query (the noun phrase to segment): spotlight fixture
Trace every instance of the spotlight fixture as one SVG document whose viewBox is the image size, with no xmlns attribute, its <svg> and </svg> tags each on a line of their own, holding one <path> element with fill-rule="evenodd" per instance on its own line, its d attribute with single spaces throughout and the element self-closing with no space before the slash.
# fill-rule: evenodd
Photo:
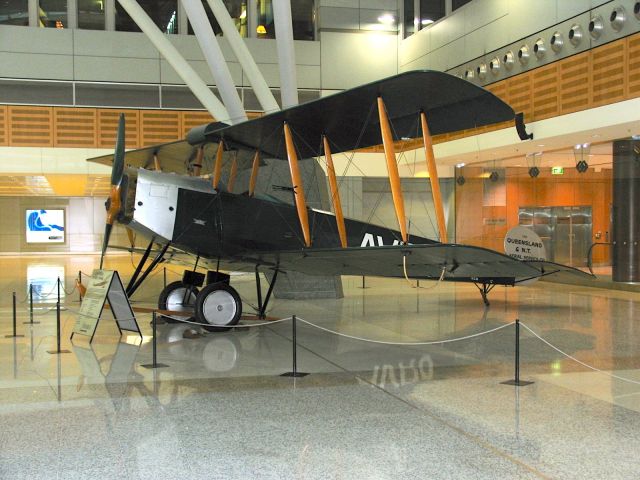
<svg viewBox="0 0 640 480">
<path fill-rule="evenodd" d="M 489 68 L 492 74 L 496 75 L 499 73 L 500 67 L 500 61 L 498 57 L 494 57 L 489 63 Z"/>
<path fill-rule="evenodd" d="M 539 168 L 535 166 L 534 166 L 529 169 L 528 173 L 531 178 L 536 178 L 539 176 L 540 172 Z"/>
<path fill-rule="evenodd" d="M 634 6 L 634 14 L 636 18 L 636 19 L 640 20 L 640 1 L 637 1 Z"/>
<path fill-rule="evenodd" d="M 546 48 L 544 44 L 544 40 L 542 38 L 538 38 L 533 46 L 533 50 L 535 55 L 538 59 L 542 59 L 543 58 L 545 54 Z"/>
<path fill-rule="evenodd" d="M 576 168 L 579 173 L 585 173 L 588 169 L 588 164 L 585 160 L 581 160 L 576 164 Z"/>
<path fill-rule="evenodd" d="M 522 46 L 521 47 L 518 52 L 518 58 L 520 62 L 520 63 L 524 65 L 528 63 L 530 55 L 528 46 L 526 44 Z"/>
<path fill-rule="evenodd" d="M 513 52 L 512 51 L 508 51 L 503 57 L 503 62 L 507 70 L 511 70 L 513 66 L 515 61 Z"/>
<path fill-rule="evenodd" d="M 588 29 L 590 34 L 592 38 L 596 39 L 600 37 L 604 30 L 604 26 L 603 21 L 601 16 L 596 16 L 590 21 Z"/>
<path fill-rule="evenodd" d="M 484 63 L 482 63 L 477 67 L 476 72 L 477 74 L 479 79 L 484 80 L 486 77 L 487 69 L 487 65 Z"/>
<path fill-rule="evenodd" d="M 551 47 L 554 52 L 558 53 L 562 48 L 564 43 L 562 33 L 558 31 L 556 31 L 552 36 L 550 40 Z"/>
<path fill-rule="evenodd" d="M 470 70 L 466 70 L 464 75 L 467 80 L 470 80 L 474 78 L 475 76 L 475 74 L 473 70 L 469 69 Z"/>
<path fill-rule="evenodd" d="M 626 13 L 624 7 L 618 5 L 612 12 L 609 19 L 612 27 L 615 31 L 619 32 L 623 28 L 626 18 Z"/>
<path fill-rule="evenodd" d="M 499 175 L 497 171 L 492 171 L 489 176 L 489 179 L 493 182 L 494 182 L 498 181 L 499 177 Z"/>
<path fill-rule="evenodd" d="M 580 25 L 576 24 L 573 24 L 568 34 L 568 36 L 570 43 L 574 46 L 576 46 L 581 42 L 583 35 L 582 29 Z"/>
<path fill-rule="evenodd" d="M 457 177 L 456 182 L 459 186 L 463 186 L 464 185 L 466 181 L 464 177 L 464 176 L 461 175 Z"/>
</svg>

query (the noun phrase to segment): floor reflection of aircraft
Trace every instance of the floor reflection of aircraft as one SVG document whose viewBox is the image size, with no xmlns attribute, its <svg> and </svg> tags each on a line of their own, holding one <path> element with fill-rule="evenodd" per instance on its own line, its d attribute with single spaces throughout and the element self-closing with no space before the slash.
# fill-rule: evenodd
<svg viewBox="0 0 640 480">
<path fill-rule="evenodd" d="M 166 257 L 192 265 L 191 271 L 186 271 L 182 281 L 169 284 L 159 296 L 160 309 L 193 309 L 197 320 L 213 331 L 238 323 L 243 307 L 239 296 L 221 269 L 255 271 L 258 294 L 257 314 L 263 317 L 279 272 L 293 271 L 313 275 L 358 275 L 467 282 L 476 283 L 484 300 L 495 285 L 513 286 L 547 275 L 562 273 L 590 276 L 573 268 L 542 261 L 521 261 L 485 248 L 439 242 L 413 235 L 409 237 L 394 142 L 421 136 L 435 177 L 431 136 L 518 119 L 510 107 L 488 91 L 445 73 L 415 70 L 235 125 L 215 123 L 192 129 L 185 140 L 124 153 L 124 116 L 121 117 L 115 154 L 92 160 L 113 165 L 102 255 L 107 248 L 113 223 L 119 222 L 152 238 L 126 290 L 131 296 L 156 265 Z M 332 154 L 370 147 L 383 143 L 398 226 L 398 231 L 343 217 Z M 297 157 L 310 158 L 324 156 L 336 214 L 307 208 Z M 295 206 L 254 190 L 262 158 L 289 160 L 291 185 Z M 234 192 L 238 170 L 252 172 L 240 194 Z M 271 283 L 263 301 L 259 270 L 272 272 Z M 148 267 L 142 272 L 155 243 L 161 246 Z M 225 184 L 221 181 L 224 162 L 229 172 Z M 200 177 L 203 170 L 214 173 L 211 180 Z M 205 275 L 196 272 L 197 266 L 208 270 L 205 284 Z"/>
</svg>

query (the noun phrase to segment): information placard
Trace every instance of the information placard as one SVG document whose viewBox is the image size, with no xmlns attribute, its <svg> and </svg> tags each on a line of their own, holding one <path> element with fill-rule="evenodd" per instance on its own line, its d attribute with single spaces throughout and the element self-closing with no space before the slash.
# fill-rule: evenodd
<svg viewBox="0 0 640 480">
<path fill-rule="evenodd" d="M 119 330 L 132 331 L 142 335 L 120 278 L 117 271 L 101 270 L 94 270 L 88 284 L 71 337 L 76 333 L 89 336 L 92 340 L 106 302 L 108 302 Z"/>
</svg>

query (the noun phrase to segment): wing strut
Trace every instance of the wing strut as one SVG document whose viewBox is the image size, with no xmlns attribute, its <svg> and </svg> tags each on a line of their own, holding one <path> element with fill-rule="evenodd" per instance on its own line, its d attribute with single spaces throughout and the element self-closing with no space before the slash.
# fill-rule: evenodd
<svg viewBox="0 0 640 480">
<path fill-rule="evenodd" d="M 217 191 L 221 175 L 222 162 L 224 150 L 224 142 L 221 140 L 219 143 L 216 155 L 215 163 L 214 167 L 213 186 Z"/>
<path fill-rule="evenodd" d="M 334 208 L 336 219 L 337 227 L 340 239 L 341 245 L 343 248 L 347 248 L 347 237 L 339 190 L 336 178 L 336 174 L 329 143 L 326 136 L 323 136 L 323 141 L 324 153 L 327 163 L 327 169 L 331 191 L 331 196 Z"/>
<path fill-rule="evenodd" d="M 306 205 L 304 189 L 299 169 L 297 155 L 288 123 L 284 122 L 285 141 L 290 170 L 295 201 L 301 227 L 303 232 L 305 247 L 311 247 L 311 240 L 307 209 Z"/>
<path fill-rule="evenodd" d="M 231 193 L 233 192 L 233 188 L 235 184 L 237 173 L 237 149 L 233 154 L 232 162 L 230 168 L 229 178 L 227 184 L 227 191 Z"/>
<path fill-rule="evenodd" d="M 430 180 L 435 211 L 440 237 L 440 242 L 447 243 L 447 235 L 446 226 L 437 170 L 431 135 L 429 129 L 426 116 L 423 110 L 420 115 L 427 168 Z"/>
<path fill-rule="evenodd" d="M 249 189 L 248 193 L 250 197 L 254 196 L 257 179 L 258 172 L 260 160 L 260 154 L 259 150 L 255 151 L 249 185 Z"/>
<path fill-rule="evenodd" d="M 377 101 L 381 132 L 386 160 L 393 201 L 400 230 L 403 244 L 407 244 L 408 240 L 403 196 L 395 154 L 393 139 L 388 119 L 384 102 L 382 97 L 378 97 Z"/>
</svg>

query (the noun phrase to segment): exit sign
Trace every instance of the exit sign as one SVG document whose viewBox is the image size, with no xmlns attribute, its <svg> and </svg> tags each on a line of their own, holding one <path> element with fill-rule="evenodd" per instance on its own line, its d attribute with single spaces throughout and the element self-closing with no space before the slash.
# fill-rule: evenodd
<svg viewBox="0 0 640 480">
<path fill-rule="evenodd" d="M 562 167 L 556 166 L 551 168 L 551 174 L 554 175 L 563 175 L 564 173 L 564 168 Z"/>
</svg>

